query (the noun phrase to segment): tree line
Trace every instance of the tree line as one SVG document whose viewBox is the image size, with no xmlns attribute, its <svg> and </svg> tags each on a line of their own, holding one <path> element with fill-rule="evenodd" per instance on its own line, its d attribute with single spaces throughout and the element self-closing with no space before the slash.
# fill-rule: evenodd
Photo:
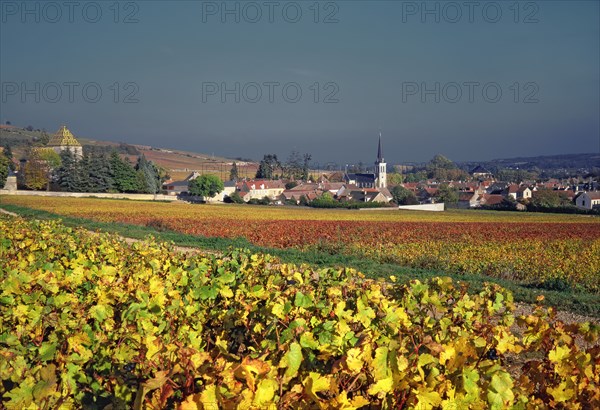
<svg viewBox="0 0 600 410">
<path fill-rule="evenodd" d="M 306 181 L 310 178 L 309 174 L 310 168 L 310 162 L 312 158 L 311 154 L 306 153 L 302 155 L 297 151 L 293 150 L 290 154 L 286 162 L 281 162 L 278 158 L 276 154 L 265 154 L 261 160 L 255 177 L 258 179 L 278 179 L 280 178 L 294 180 L 301 180 Z"/>
<path fill-rule="evenodd" d="M 152 162 L 147 160 L 143 154 L 139 156 L 136 163 L 132 164 L 128 158 L 122 159 L 116 150 L 109 153 L 102 150 L 87 150 L 80 159 L 69 150 L 65 150 L 58 154 L 50 150 L 32 149 L 20 173 L 20 185 L 32 190 L 51 189 L 68 192 L 129 193 L 144 193 L 155 194 L 161 191 L 162 184 L 168 177 L 166 171 Z"/>
</svg>

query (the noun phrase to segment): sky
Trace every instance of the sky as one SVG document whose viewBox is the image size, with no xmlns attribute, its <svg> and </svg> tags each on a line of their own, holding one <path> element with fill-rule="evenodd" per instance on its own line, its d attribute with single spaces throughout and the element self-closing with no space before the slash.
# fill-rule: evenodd
<svg viewBox="0 0 600 410">
<path fill-rule="evenodd" d="M 377 139 L 381 131 L 385 159 L 390 163 L 423 162 L 440 153 L 456 161 L 480 161 L 508 157 L 600 152 L 600 9 L 598 1 L 188 1 L 0 1 L 0 121 L 54 131 L 65 123 L 76 136 L 200 152 L 221 156 L 259 159 L 268 152 L 285 159 L 292 150 L 312 154 L 314 162 L 369 163 L 376 159 Z"/>
</svg>

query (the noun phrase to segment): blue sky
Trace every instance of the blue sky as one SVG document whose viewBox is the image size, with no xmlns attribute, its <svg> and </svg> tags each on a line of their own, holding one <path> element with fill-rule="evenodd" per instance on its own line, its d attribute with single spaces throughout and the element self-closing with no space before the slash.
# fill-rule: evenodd
<svg viewBox="0 0 600 410">
<path fill-rule="evenodd" d="M 348 1 L 322 2 L 212 2 L 193 1 L 81 2 L 71 11 L 64 2 L 27 2 L 1 0 L 0 19 L 0 74 L 2 86 L 0 120 L 54 131 L 65 122 L 79 136 L 258 159 L 271 151 L 285 159 L 292 149 L 311 153 L 317 162 L 370 162 L 375 159 L 377 135 L 382 130 L 385 158 L 390 162 L 426 161 L 439 152 L 455 160 L 480 160 L 516 156 L 594 152 L 600 151 L 600 42 L 598 1 L 472 2 L 468 9 L 465 2 Z"/>
</svg>

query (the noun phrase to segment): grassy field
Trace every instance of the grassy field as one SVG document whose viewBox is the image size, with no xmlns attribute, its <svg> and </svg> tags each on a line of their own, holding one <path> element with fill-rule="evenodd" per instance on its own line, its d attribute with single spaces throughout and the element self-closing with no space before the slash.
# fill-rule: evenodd
<svg viewBox="0 0 600 410">
<path fill-rule="evenodd" d="M 565 310 L 600 316 L 600 293 L 598 289 L 600 258 L 600 227 L 598 218 L 567 215 L 506 213 L 483 211 L 450 211 L 443 213 L 394 212 L 375 212 L 248 206 L 214 205 L 210 206 L 92 199 L 15 197 L 0 197 L 0 207 L 30 216 L 49 218 L 61 218 L 69 225 L 114 232 L 130 237 L 141 238 L 149 235 L 181 245 L 220 251 L 233 247 L 249 248 L 254 252 L 268 252 L 287 262 L 306 263 L 317 266 L 348 266 L 359 270 L 372 277 L 398 276 L 403 280 L 418 278 L 424 279 L 441 274 L 469 282 L 475 291 L 485 281 L 492 281 L 513 290 L 516 300 L 531 302 L 542 292 L 549 303 Z"/>
</svg>

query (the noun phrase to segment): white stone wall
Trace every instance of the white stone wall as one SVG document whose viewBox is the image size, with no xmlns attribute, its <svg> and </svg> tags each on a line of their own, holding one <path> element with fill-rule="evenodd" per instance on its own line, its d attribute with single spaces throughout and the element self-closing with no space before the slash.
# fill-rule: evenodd
<svg viewBox="0 0 600 410">
<path fill-rule="evenodd" d="M 151 194 L 138 194 L 116 193 L 86 193 L 64 192 L 42 191 L 29 191 L 23 190 L 11 191 L 4 189 L 0 189 L 0 195 L 34 196 L 57 197 L 73 197 L 77 198 L 94 197 L 99 198 L 120 199 L 143 200 L 156 200 L 177 201 L 178 199 L 173 196 L 158 194 L 155 195 Z"/>
</svg>

